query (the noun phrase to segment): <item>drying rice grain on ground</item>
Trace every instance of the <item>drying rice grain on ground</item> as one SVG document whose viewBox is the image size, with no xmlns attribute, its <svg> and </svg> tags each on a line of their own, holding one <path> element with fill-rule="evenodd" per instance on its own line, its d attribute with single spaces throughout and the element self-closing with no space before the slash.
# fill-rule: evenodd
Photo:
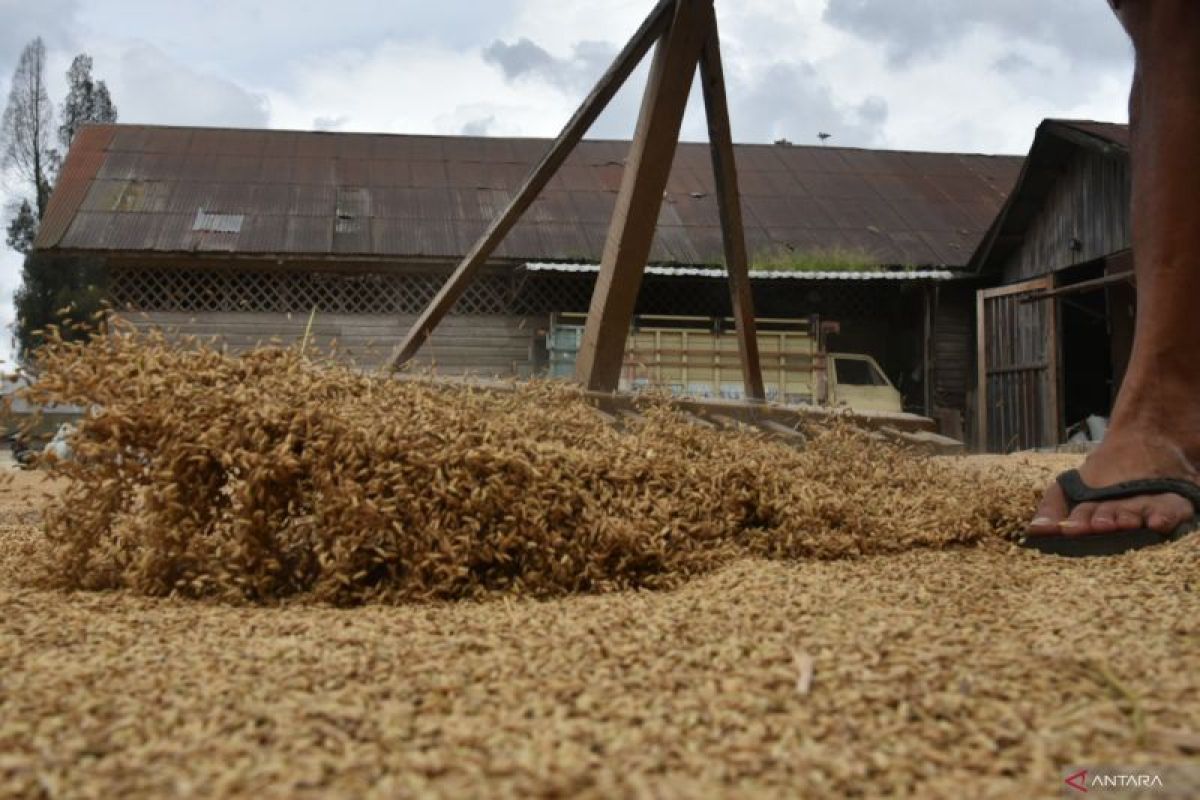
<svg viewBox="0 0 1200 800">
<path fill-rule="evenodd" d="M 1037 486 L 961 471 L 873 443 L 849 425 L 818 432 L 803 452 L 750 433 L 727 433 L 695 427 L 665 404 L 649 404 L 640 421 L 619 432 L 589 406 L 581 392 L 563 385 L 525 384 L 503 393 L 359 374 L 337 364 L 315 364 L 297 349 L 262 349 L 239 358 L 205 347 L 178 349 L 158 337 L 118 336 L 48 350 L 37 397 L 97 409 L 80 427 L 74 444 L 80 458 L 56 469 L 68 482 L 63 502 L 50 510 L 46 532 L 52 545 L 51 579 L 68 588 L 129 588 L 149 594 L 215 595 L 258 601 L 303 594 L 334 602 L 475 597 L 494 591 L 533 596 L 669 586 L 743 555 L 827 558 L 976 543 L 985 536 L 1014 535 Z"/>
<path fill-rule="evenodd" d="M 1195 541 L 1108 560 L 1073 562 L 1018 551 L 1010 544 L 1047 469 L 1012 461 L 922 458 L 880 445 L 845 427 L 818 433 L 801 452 L 750 434 L 697 429 L 663 406 L 648 408 L 644 424 L 614 430 L 569 389 L 543 385 L 492 394 L 363 377 L 277 349 L 236 359 L 204 348 L 177 350 L 157 340 L 116 337 L 51 354 L 40 390 L 103 409 L 81 426 L 78 461 L 63 465 L 46 502 L 39 476 L 22 474 L 6 491 L 0 556 L 0 795 L 157 796 L 665 795 L 872 796 L 895 791 L 931 795 L 1025 796 L 1057 793 L 1064 765 L 1096 762 L 1178 764 L 1200 756 L 1200 572 Z"/>
</svg>

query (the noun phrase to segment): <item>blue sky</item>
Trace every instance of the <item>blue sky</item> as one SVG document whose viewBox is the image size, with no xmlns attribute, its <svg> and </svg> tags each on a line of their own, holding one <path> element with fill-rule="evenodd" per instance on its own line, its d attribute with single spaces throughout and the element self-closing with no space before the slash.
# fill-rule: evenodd
<svg viewBox="0 0 1200 800">
<path fill-rule="evenodd" d="M 108 82 L 123 122 L 425 133 L 553 136 L 653 4 L 652 0 L 343 0 L 337 3 L 302 0 L 38 0 L 0 0 L 0 98 L 4 98 L 22 45 L 37 34 L 48 44 L 52 99 L 61 102 L 69 60 L 83 50 L 95 58 L 95 74 Z M 1124 121 L 1132 52 L 1104 0 L 716 0 L 725 48 L 734 135 L 738 141 L 815 143 L 818 131 L 833 133 L 832 144 L 940 151 L 1024 153 L 1040 119 L 1050 116 Z M 643 75 L 639 73 L 596 126 L 595 135 L 626 138 L 632 130 Z M 20 258 L 6 249 L 0 256 L 0 325 L 12 322 L 11 292 L 19 282 Z M 688 112 L 684 138 L 704 140 L 703 113 Z M 0 184 L 0 203 L 10 203 L 21 187 L 9 179 Z"/>
</svg>

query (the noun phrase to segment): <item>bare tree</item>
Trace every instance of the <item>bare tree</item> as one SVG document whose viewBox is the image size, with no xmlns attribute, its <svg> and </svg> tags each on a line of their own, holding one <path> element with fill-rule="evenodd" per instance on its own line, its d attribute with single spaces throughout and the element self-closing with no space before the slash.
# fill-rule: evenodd
<svg viewBox="0 0 1200 800">
<path fill-rule="evenodd" d="M 42 40 L 39 36 L 29 43 L 22 52 L 13 76 L 8 102 L 0 122 L 0 167 L 14 170 L 22 181 L 27 182 L 33 191 L 38 220 L 44 215 L 50 192 L 50 173 L 56 153 L 50 147 L 50 139 L 53 129 L 53 109 L 45 85 L 46 50 Z"/>
</svg>

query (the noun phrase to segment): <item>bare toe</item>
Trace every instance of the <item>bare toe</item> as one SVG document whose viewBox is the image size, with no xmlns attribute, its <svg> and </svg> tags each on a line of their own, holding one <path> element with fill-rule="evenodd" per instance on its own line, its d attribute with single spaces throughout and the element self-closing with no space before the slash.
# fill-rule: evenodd
<svg viewBox="0 0 1200 800">
<path fill-rule="evenodd" d="M 1099 504 L 1092 502 L 1085 502 L 1079 504 L 1072 509 L 1068 517 L 1062 524 L 1062 532 L 1067 535 L 1081 535 L 1093 531 L 1092 518 Z"/>
<path fill-rule="evenodd" d="M 1117 528 L 1120 530 L 1135 530 L 1143 527 L 1145 524 L 1140 508 L 1132 508 L 1125 506 L 1121 506 L 1116 515 Z"/>
<path fill-rule="evenodd" d="M 1097 532 L 1111 532 L 1118 529 L 1118 515 L 1121 509 L 1120 504 L 1115 502 L 1105 502 L 1099 504 L 1092 515 L 1091 520 L 1091 529 Z"/>
<path fill-rule="evenodd" d="M 1053 483 L 1045 492 L 1033 519 L 1028 528 L 1028 533 L 1036 535 L 1047 535 L 1060 533 L 1060 524 L 1067 516 L 1067 502 L 1061 488 L 1057 483 Z"/>
<path fill-rule="evenodd" d="M 1169 533 L 1182 524 L 1195 513 L 1191 503 L 1180 495 L 1167 494 L 1153 497 L 1147 502 L 1147 507 L 1144 516 L 1147 525 L 1152 529 L 1161 533 Z"/>
</svg>

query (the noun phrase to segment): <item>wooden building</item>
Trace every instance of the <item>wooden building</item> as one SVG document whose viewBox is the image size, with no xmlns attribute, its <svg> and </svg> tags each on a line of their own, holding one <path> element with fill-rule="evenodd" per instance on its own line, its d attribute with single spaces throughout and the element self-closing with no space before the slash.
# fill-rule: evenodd
<svg viewBox="0 0 1200 800">
<path fill-rule="evenodd" d="M 373 366 L 401 336 L 549 145 L 546 140 L 354 134 L 115 125 L 88 126 L 75 138 L 35 245 L 48 253 L 102 256 L 108 265 L 109 291 L 117 307 L 134 323 L 220 339 L 235 347 L 300 336 L 311 315 L 318 343 L 337 340 L 342 351 L 364 366 Z M 760 317 L 836 320 L 842 328 L 830 347 L 874 356 L 902 392 L 910 410 L 962 418 L 971 384 L 973 277 L 964 269 L 1016 180 L 1021 158 L 775 145 L 738 145 L 736 151 L 756 305 Z M 615 141 L 584 141 L 419 355 L 442 372 L 526 376 L 546 371 L 545 333 L 551 314 L 586 311 L 629 144 Z M 643 284 L 636 313 L 724 318 L 731 315 L 722 265 L 723 251 L 708 145 L 683 143 L 677 151 L 650 260 L 659 267 Z"/>
<path fill-rule="evenodd" d="M 1131 258 L 1129 133 L 1126 125 L 1082 121 L 1046 120 L 1040 127 L 1015 189 L 970 263 L 989 288 L 979 291 L 977 301 L 977 343 L 974 430 L 978 447 L 995 452 L 1054 446 L 1065 440 L 1068 429 L 1092 415 L 1107 416 L 1123 375 L 1132 343 L 1135 297 Z"/>
</svg>

